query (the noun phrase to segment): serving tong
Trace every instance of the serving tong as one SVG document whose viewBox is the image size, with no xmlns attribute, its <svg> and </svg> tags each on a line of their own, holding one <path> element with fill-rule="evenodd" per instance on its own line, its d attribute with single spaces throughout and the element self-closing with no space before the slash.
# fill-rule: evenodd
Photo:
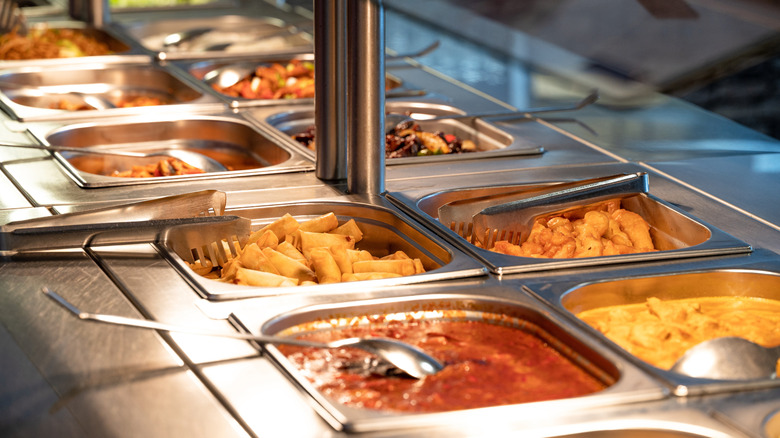
<svg viewBox="0 0 780 438">
<path fill-rule="evenodd" d="M 251 221 L 245 218 L 224 215 L 226 193 L 214 190 L 206 190 L 113 207 L 13 222 L 0 226 L 0 257 L 8 257 L 16 254 L 85 247 L 97 245 L 113 245 L 152 242 L 166 245 L 184 260 L 193 263 L 199 259 L 204 266 L 219 265 L 238 254 L 232 242 L 243 242 L 251 233 Z"/>
<path fill-rule="evenodd" d="M 438 211 L 439 221 L 460 236 L 474 244 L 490 250 L 497 240 L 506 240 L 513 244 L 520 244 L 526 240 L 537 218 L 544 215 L 560 214 L 572 210 L 596 204 L 604 201 L 649 192 L 648 175 L 644 172 L 629 174 L 622 174 L 516 190 L 509 189 L 497 194 L 455 201 L 441 206 Z"/>
</svg>

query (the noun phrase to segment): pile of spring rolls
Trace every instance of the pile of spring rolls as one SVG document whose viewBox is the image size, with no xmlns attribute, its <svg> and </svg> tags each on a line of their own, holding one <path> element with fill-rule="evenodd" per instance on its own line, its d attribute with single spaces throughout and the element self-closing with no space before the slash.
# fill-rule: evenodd
<svg viewBox="0 0 780 438">
<path fill-rule="evenodd" d="M 199 261 L 189 265 L 195 272 L 206 277 L 234 284 L 265 287 L 287 287 L 400 277 L 426 272 L 420 259 L 410 257 L 400 250 L 379 258 L 364 250 L 355 247 L 363 238 L 363 233 L 353 218 L 340 225 L 335 214 L 331 212 L 304 222 L 298 222 L 290 213 L 252 233 L 242 248 L 237 248 L 238 256 L 232 259 L 222 267 L 206 266 Z"/>
</svg>

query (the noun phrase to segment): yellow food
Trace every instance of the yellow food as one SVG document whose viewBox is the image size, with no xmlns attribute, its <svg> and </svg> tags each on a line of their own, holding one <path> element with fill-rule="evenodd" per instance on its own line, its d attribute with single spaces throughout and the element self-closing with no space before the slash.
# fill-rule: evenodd
<svg viewBox="0 0 780 438">
<path fill-rule="evenodd" d="M 633 355 L 659 368 L 668 369 L 690 348 L 703 341 L 720 337 L 733 336 L 745 338 L 768 347 L 780 345 L 780 301 L 755 297 L 724 296 L 664 301 L 652 296 L 644 303 L 603 307 L 580 312 L 577 316 Z"/>
<path fill-rule="evenodd" d="M 639 214 L 620 208 L 620 200 L 613 200 L 598 205 L 538 219 L 534 224 L 528 237 L 520 246 L 506 241 L 497 241 L 491 251 L 515 256 L 541 258 L 580 258 L 656 251 L 649 232 L 650 226 Z"/>
<path fill-rule="evenodd" d="M 329 213 L 301 223 L 288 214 L 252 233 L 242 248 L 238 248 L 238 255 L 221 267 L 205 267 L 199 262 L 191 264 L 191 268 L 202 276 L 236 284 L 265 287 L 276 287 L 299 286 L 397 277 L 424 273 L 425 269 L 420 259 L 414 258 L 399 250 L 380 258 L 365 250 L 356 249 L 356 244 L 363 239 L 363 233 L 353 218 L 340 225 L 334 213 Z"/>
</svg>

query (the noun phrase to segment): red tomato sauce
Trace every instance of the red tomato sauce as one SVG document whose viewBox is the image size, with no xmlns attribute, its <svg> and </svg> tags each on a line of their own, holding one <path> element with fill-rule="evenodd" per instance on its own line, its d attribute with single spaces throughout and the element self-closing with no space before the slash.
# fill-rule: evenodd
<svg viewBox="0 0 780 438">
<path fill-rule="evenodd" d="M 384 325 L 354 326 L 305 334 L 298 338 L 325 342 L 350 337 L 385 337 L 398 339 L 419 347 L 444 364 L 445 368 L 437 374 L 419 380 L 401 377 L 391 377 L 364 372 L 356 372 L 353 365 L 372 358 L 369 354 L 353 348 L 335 349 L 321 349 L 287 346 L 279 346 L 279 350 L 292 362 L 321 393 L 344 405 L 368 409 L 407 412 L 437 412 L 576 397 L 600 391 L 606 387 L 604 383 L 573 363 L 535 334 L 517 328 L 480 321 L 423 319 L 408 321 L 392 321 Z"/>
</svg>

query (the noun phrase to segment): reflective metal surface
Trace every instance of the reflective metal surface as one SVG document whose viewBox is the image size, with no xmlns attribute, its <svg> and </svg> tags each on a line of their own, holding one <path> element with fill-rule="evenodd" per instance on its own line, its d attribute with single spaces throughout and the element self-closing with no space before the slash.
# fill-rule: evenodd
<svg viewBox="0 0 780 438">
<path fill-rule="evenodd" d="M 774 380 L 747 387 L 682 379 L 639 362 L 573 316 L 570 306 L 616 295 L 617 286 L 638 289 L 649 278 L 659 279 L 669 291 L 679 279 L 701 278 L 699 273 L 717 273 L 719 281 L 692 285 L 713 289 L 756 273 L 775 277 L 780 270 L 779 210 L 773 196 L 778 142 L 737 124 L 641 86 L 595 71 L 580 57 L 453 8 L 437 9 L 441 1 L 418 2 L 404 12 L 405 0 L 385 0 L 402 8 L 386 11 L 386 43 L 391 50 L 406 52 L 437 39 L 442 47 L 420 59 L 387 61 L 387 73 L 421 95 L 403 97 L 403 104 L 478 113 L 552 105 L 575 101 L 597 84 L 603 99 L 578 111 L 490 124 L 489 134 L 501 146 L 543 147 L 545 154 L 387 164 L 384 182 L 390 196 L 350 196 L 345 181 L 324 181 L 315 174 L 313 156 L 298 149 L 269 121 L 311 109 L 290 102 L 247 109 L 220 101 L 219 112 L 195 99 L 187 111 L 91 120 L 20 123 L 7 114 L 0 117 L 3 140 L 92 143 L 104 137 L 154 140 L 177 125 L 196 136 L 248 146 L 255 139 L 297 158 L 277 164 L 284 171 L 114 186 L 84 186 L 94 176 L 74 174 L 62 160 L 45 152 L 0 149 L 0 223 L 212 189 L 227 192 L 227 211 L 245 215 L 258 224 L 290 208 L 305 216 L 317 213 L 310 206 L 333 206 L 345 215 L 361 216 L 377 234 L 400 231 L 399 245 L 409 245 L 440 265 L 419 283 L 352 285 L 281 294 L 249 288 L 248 297 L 234 293 L 238 286 L 197 279 L 166 248 L 150 243 L 91 246 L 14 257 L 0 261 L 0 369 L 0 425 L 7 436 L 323 436 L 352 436 L 347 430 L 366 430 L 365 437 L 522 435 L 536 437 L 776 437 L 780 396 Z M 258 332 L 302 311 L 355 310 L 374 305 L 411 305 L 423 298 L 431 302 L 457 296 L 456 302 L 499 302 L 551 323 L 549 327 L 620 374 L 616 385 L 593 398 L 489 409 L 444 416 L 407 416 L 346 409 L 311 390 L 267 352 L 246 342 L 91 325 L 64 314 L 39 291 L 43 286 L 54 287 L 70 300 L 92 310 L 229 332 Z M 483 261 L 449 239 L 418 201 L 436 193 L 440 202 L 459 189 L 569 180 L 634 171 L 650 172 L 650 204 L 669 214 L 670 234 L 696 248 L 714 238 L 724 246 L 698 256 L 493 274 Z M 5 71 L 102 71 L 134 63 L 167 72 L 202 91 L 201 84 L 183 68 L 205 58 L 180 58 L 174 65 L 162 58 L 203 54 L 174 54 L 142 46 L 143 39 L 171 23 L 182 26 L 263 21 L 278 25 L 311 18 L 311 1 L 244 2 L 242 9 L 218 6 L 113 10 L 107 32 L 127 46 L 127 52 L 97 59 L 0 62 Z M 36 16 L 34 21 L 77 25 L 61 14 Z M 506 56 L 486 49 L 496 43 L 521 57 Z M 211 131 L 225 122 L 242 128 Z M 406 213 L 390 201 L 410 206 Z M 234 57 L 225 51 L 208 57 Z M 248 57 L 279 55 L 253 52 Z M 761 282 L 771 294 L 775 285 Z M 473 44 L 488 37 L 492 44 Z"/>
</svg>

